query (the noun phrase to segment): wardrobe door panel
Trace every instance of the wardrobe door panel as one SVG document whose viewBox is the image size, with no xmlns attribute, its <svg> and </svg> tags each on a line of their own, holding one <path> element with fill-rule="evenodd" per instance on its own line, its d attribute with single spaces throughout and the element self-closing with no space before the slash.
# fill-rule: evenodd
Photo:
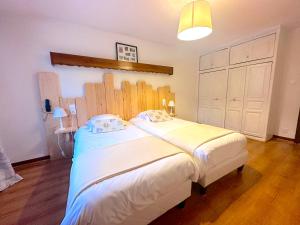
<svg viewBox="0 0 300 225">
<path fill-rule="evenodd" d="M 198 111 L 198 122 L 212 125 L 222 127 L 224 127 L 225 113 L 226 98 L 227 86 L 227 70 L 222 70 L 220 71 L 210 72 L 208 73 L 200 74 L 199 83 L 199 97 L 198 102 L 199 106 Z"/>
<path fill-rule="evenodd" d="M 211 108 L 209 120 L 209 124 L 214 126 L 223 127 L 224 127 L 225 115 L 226 98 L 227 86 L 227 80 L 228 76 L 227 74 L 227 70 L 221 70 L 215 72 L 211 74 L 211 84 L 212 82 L 211 90 L 212 94 L 211 95 L 212 99 L 211 102 Z"/>
<path fill-rule="evenodd" d="M 237 131 L 241 131 L 242 119 L 242 111 L 239 109 L 230 108 L 226 110 L 225 127 L 225 128 Z"/>
<path fill-rule="evenodd" d="M 248 42 L 249 43 L 245 43 L 235 46 L 231 47 L 230 52 L 230 64 L 236 64 L 244 62 L 249 61 L 250 55 L 250 43 Z"/>
<path fill-rule="evenodd" d="M 219 71 L 213 72 L 210 74 L 211 78 L 211 87 L 210 85 L 212 103 L 211 106 L 216 107 L 223 108 L 225 109 L 226 102 L 227 82 L 227 78 L 228 78 L 226 70 L 223 70 Z"/>
<path fill-rule="evenodd" d="M 227 70 L 222 70 L 210 73 L 211 83 L 210 89 L 211 91 L 211 101 L 209 119 L 209 124 L 214 126 L 223 127 L 224 127 L 225 113 L 226 100 L 227 84 L 227 80 L 228 76 L 227 74 Z"/>
<path fill-rule="evenodd" d="M 228 81 L 227 101 L 227 106 L 230 108 L 237 108 L 241 109 L 243 106 L 243 102 L 245 85 L 246 71 L 246 67 L 241 67 L 232 69 L 229 70 Z"/>
<path fill-rule="evenodd" d="M 243 125 L 242 125 L 244 133 L 257 136 L 259 137 L 263 137 L 266 126 L 268 121 L 266 113 L 267 109 L 269 89 L 271 74 L 271 69 L 272 63 L 262 63 L 264 64 L 259 64 L 248 66 L 247 70 L 244 101 Z"/>
<path fill-rule="evenodd" d="M 258 38 L 254 40 L 247 42 L 231 47 L 230 52 L 230 64 L 236 64 L 245 62 L 250 61 L 273 57 L 274 53 L 276 34 L 272 34 L 267 36 Z"/>
<path fill-rule="evenodd" d="M 224 50 L 215 51 L 217 52 L 213 53 L 212 62 L 213 60 L 213 68 L 215 68 L 224 67 L 228 65 L 229 57 L 228 53 L 228 49 L 222 49 Z"/>
<path fill-rule="evenodd" d="M 204 55 L 200 57 L 200 70 L 205 70 L 209 69 L 213 67 L 213 61 L 212 56 L 213 58 L 212 54 L 206 54 L 208 55 Z"/>
<path fill-rule="evenodd" d="M 199 98 L 198 100 L 200 102 L 198 103 L 200 107 L 209 107 L 211 104 L 211 87 L 212 83 L 211 78 L 209 74 L 209 73 L 205 74 L 200 74 L 199 79 L 199 91 L 198 89 L 199 95 L 198 93 Z"/>
<path fill-rule="evenodd" d="M 209 119 L 210 109 L 208 108 L 203 107 L 199 107 L 198 112 L 198 121 L 199 123 L 208 124 L 210 123 Z"/>
<path fill-rule="evenodd" d="M 251 45 L 251 60 L 263 59 L 264 58 L 273 57 L 274 53 L 275 39 L 275 34 L 273 34 L 268 36 L 260 38 L 259 38 L 253 41 Z"/>
<path fill-rule="evenodd" d="M 223 108 L 209 108 L 211 109 L 207 112 L 210 113 L 206 116 L 208 116 L 208 124 L 214 126 L 220 127 L 224 127 L 225 111 Z"/>
<path fill-rule="evenodd" d="M 245 110 L 243 120 L 243 132 L 246 134 L 255 136 L 260 137 L 262 136 L 263 128 L 262 124 L 264 123 L 263 112 L 261 111 L 253 111 Z"/>
<path fill-rule="evenodd" d="M 237 131 L 241 131 L 242 119 L 243 105 L 244 93 L 245 85 L 246 71 L 246 67 L 241 67 L 239 68 L 230 69 L 229 72 L 228 79 L 228 83 L 227 100 L 226 109 L 225 128 L 231 129 Z"/>
<path fill-rule="evenodd" d="M 264 63 L 262 64 L 258 64 L 250 66 L 248 66 L 247 71 L 246 81 L 245 94 L 246 104 L 246 108 L 251 108 L 251 104 L 253 101 L 254 105 L 258 105 L 258 102 L 263 103 L 267 100 L 269 89 L 271 73 L 271 69 L 272 63 Z M 262 108 L 265 105 L 261 104 Z"/>
<path fill-rule="evenodd" d="M 198 109 L 198 122 L 206 124 L 210 123 L 209 122 L 209 117 L 208 119 L 209 112 L 209 108 L 211 104 L 211 82 L 211 78 L 209 73 L 204 73 L 206 74 L 201 74 L 200 73 L 199 78 L 198 97 L 199 95 L 198 104 L 199 108 Z"/>
</svg>

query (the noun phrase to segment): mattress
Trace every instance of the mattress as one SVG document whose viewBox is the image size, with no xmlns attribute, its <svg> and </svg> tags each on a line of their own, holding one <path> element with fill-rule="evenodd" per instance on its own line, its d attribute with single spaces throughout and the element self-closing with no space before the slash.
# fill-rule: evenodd
<svg viewBox="0 0 300 225">
<path fill-rule="evenodd" d="M 221 137 L 203 144 L 193 151 L 193 155 L 198 163 L 200 167 L 204 167 L 205 170 L 215 167 L 224 162 L 234 158 L 241 154 L 244 154 L 246 151 L 246 137 L 239 133 L 231 133 Z M 179 128 L 186 127 L 197 123 L 175 118 L 169 121 L 159 122 L 152 122 L 143 120 L 139 118 L 134 118 L 130 120 L 131 123 L 149 133 L 159 137 L 163 138 L 165 134 Z"/>
<path fill-rule="evenodd" d="M 161 197 L 167 194 L 168 190 L 189 180 L 197 181 L 199 175 L 199 171 L 195 162 L 188 154 L 183 153 L 165 158 L 139 168 L 108 179 L 90 187 L 79 195 L 71 208 L 69 200 L 73 197 L 69 191 L 68 204 L 65 217 L 62 224 L 119 224 L 131 215 L 153 204 Z M 107 133 L 97 134 L 93 134 L 83 127 L 79 129 L 75 135 L 75 141 L 74 160 L 82 154 L 89 154 L 89 152 L 94 151 L 116 144 L 121 144 L 125 142 L 150 135 L 132 125 L 130 125 L 124 130 Z M 76 168 L 72 167 L 70 178 L 70 187 L 76 180 L 76 169 L 85 170 L 87 174 L 93 168 Z"/>
</svg>

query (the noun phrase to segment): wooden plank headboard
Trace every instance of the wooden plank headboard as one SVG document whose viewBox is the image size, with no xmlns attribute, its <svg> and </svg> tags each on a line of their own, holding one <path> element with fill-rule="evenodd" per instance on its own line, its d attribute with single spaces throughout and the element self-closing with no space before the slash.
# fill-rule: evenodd
<svg viewBox="0 0 300 225">
<path fill-rule="evenodd" d="M 62 98 L 61 95 L 59 79 L 57 74 L 49 72 L 43 72 L 38 74 L 41 98 L 42 105 L 45 99 L 49 99 L 52 105 L 52 109 L 58 105 L 66 110 L 68 117 L 64 118 L 63 121 L 65 127 L 70 127 L 73 123 L 73 126 L 79 127 L 85 124 L 88 119 L 95 115 L 109 113 L 118 115 L 125 120 L 129 120 L 134 117 L 140 112 L 151 109 L 163 109 L 162 100 L 166 99 L 167 105 L 170 100 L 175 100 L 175 94 L 171 92 L 169 86 L 159 87 L 155 90 L 151 85 L 143 81 L 139 81 L 135 84 L 130 84 L 129 81 L 122 81 L 121 85 L 121 89 L 115 89 L 114 84 L 114 78 L 112 74 L 104 74 L 102 83 L 86 83 L 84 86 L 84 97 L 68 98 Z M 51 155 L 50 149 L 58 147 L 53 147 L 55 140 L 54 131 L 58 126 L 58 121 L 52 119 L 52 116 L 48 116 L 45 122 L 46 131 L 47 135 L 48 147 Z M 77 115 L 72 116 L 69 111 L 69 104 L 76 104 Z"/>
<path fill-rule="evenodd" d="M 82 125 L 90 118 L 95 115 L 109 113 L 118 115 L 125 120 L 129 120 L 135 116 L 140 112 L 151 109 L 162 109 L 162 99 L 166 99 L 166 103 L 170 100 L 175 100 L 175 94 L 170 92 L 170 87 L 168 86 L 160 87 L 156 90 L 153 89 L 151 85 L 147 84 L 143 81 L 139 81 L 135 84 L 131 84 L 127 81 L 123 81 L 121 84 L 121 89 L 115 89 L 114 86 L 113 74 L 105 74 L 102 83 L 85 83 L 85 96 L 80 98 L 76 98 L 77 118 L 78 126 Z"/>
</svg>

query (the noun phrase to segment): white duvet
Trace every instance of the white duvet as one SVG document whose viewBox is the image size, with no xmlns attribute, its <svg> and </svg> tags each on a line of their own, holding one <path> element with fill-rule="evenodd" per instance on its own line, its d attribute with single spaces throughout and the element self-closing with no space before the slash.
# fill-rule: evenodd
<svg viewBox="0 0 300 225">
<path fill-rule="evenodd" d="M 197 181 L 200 171 L 197 166 L 189 155 L 183 153 L 168 157 L 129 172 L 114 177 L 101 182 L 90 187 L 78 196 L 75 203 L 71 206 L 69 200 L 73 199 L 72 192 L 69 192 L 66 214 L 62 224 L 100 224 L 104 225 L 109 224 L 118 224 L 123 222 L 127 217 L 152 204 L 174 187 L 187 181 L 188 180 Z M 125 130 L 114 132 L 98 134 L 93 134 L 89 132 L 84 128 L 80 128 L 77 132 L 75 138 L 74 160 L 82 154 L 88 154 L 92 151 L 98 151 L 107 146 L 117 144 L 150 135 L 135 127 L 131 125 Z M 90 173 L 94 169 L 86 166 L 83 168 L 72 167 L 70 178 L 70 189 L 77 181 L 74 179 L 81 179 L 76 174 L 76 170 L 86 171 L 86 173 Z"/>
<path fill-rule="evenodd" d="M 230 159 L 234 158 L 240 154 L 246 154 L 246 137 L 239 133 L 232 133 L 227 135 L 208 142 L 200 146 L 194 150 L 193 155 L 197 161 L 199 165 L 205 168 L 206 171 Z M 134 118 L 129 121 L 138 127 L 149 133 L 162 138 L 168 133 L 176 129 L 189 126 L 196 123 L 184 120 L 175 118 L 169 121 L 159 122 L 152 122 L 143 120 L 139 118 Z"/>
</svg>

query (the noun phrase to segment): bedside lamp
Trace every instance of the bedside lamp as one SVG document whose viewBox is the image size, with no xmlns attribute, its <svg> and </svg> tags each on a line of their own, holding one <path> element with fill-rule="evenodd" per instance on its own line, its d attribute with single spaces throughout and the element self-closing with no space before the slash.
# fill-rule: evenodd
<svg viewBox="0 0 300 225">
<path fill-rule="evenodd" d="M 168 105 L 170 108 L 170 116 L 174 116 L 173 109 L 175 106 L 175 104 L 173 100 L 169 101 Z"/>
<path fill-rule="evenodd" d="M 60 126 L 59 130 L 64 130 L 65 128 L 63 127 L 62 118 L 67 116 L 67 115 L 66 111 L 62 108 L 61 107 L 57 107 L 54 109 L 53 118 L 59 118 L 60 120 Z"/>
</svg>

